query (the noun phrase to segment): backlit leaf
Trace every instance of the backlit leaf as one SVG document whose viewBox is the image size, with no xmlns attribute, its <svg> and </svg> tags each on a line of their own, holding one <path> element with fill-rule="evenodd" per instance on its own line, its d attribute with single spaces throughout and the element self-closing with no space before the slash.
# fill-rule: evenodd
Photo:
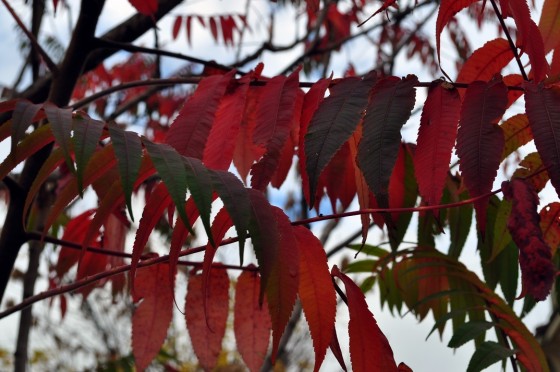
<svg viewBox="0 0 560 372">
<path fill-rule="evenodd" d="M 457 90 L 442 84 L 432 83 L 429 90 L 422 114 L 414 160 L 414 166 L 420 194 L 428 205 L 434 205 L 440 202 L 446 177 L 448 172 L 453 147 L 455 143 L 459 118 L 460 99 Z"/>
<path fill-rule="evenodd" d="M 233 158 L 237 136 L 239 132 L 249 88 L 249 82 L 252 75 L 248 74 L 241 78 L 236 85 L 228 90 L 222 99 L 216 113 L 215 119 L 209 134 L 207 144 L 204 150 L 203 159 L 204 164 L 209 168 L 227 170 Z"/>
<path fill-rule="evenodd" d="M 517 178 L 526 179 L 526 181 L 532 184 L 538 194 L 546 185 L 550 179 L 547 171 L 546 171 L 541 158 L 538 152 L 534 152 L 529 154 L 520 162 L 518 167 L 513 174 L 511 178 Z"/>
<path fill-rule="evenodd" d="M 509 63 L 514 57 L 507 39 L 498 38 L 487 42 L 480 48 L 474 51 L 472 55 L 466 60 L 457 77 L 458 82 L 470 83 L 477 80 L 484 81 L 489 81 L 495 75 L 501 72 Z"/>
<path fill-rule="evenodd" d="M 256 125 L 253 135 L 253 141 L 258 145 L 264 146 L 266 149 L 264 156 L 258 162 L 252 166 L 251 171 L 252 177 L 251 182 L 251 186 L 258 190 L 264 190 L 269 182 L 278 164 L 282 149 L 290 134 L 293 124 L 299 88 L 299 68 L 288 77 L 277 76 L 268 81 L 260 96 L 257 108 L 256 119 Z"/>
<path fill-rule="evenodd" d="M 132 349 L 135 359 L 135 363 L 138 370 L 144 370 L 156 356 L 167 336 L 167 331 L 172 318 L 174 289 L 172 284 L 168 282 L 169 272 L 169 265 L 162 263 L 139 269 L 137 275 L 138 283 L 134 297 L 134 301 L 139 304 L 135 310 L 132 317 Z"/>
<path fill-rule="evenodd" d="M 147 16 L 154 16 L 158 9 L 158 1 L 156 0 L 129 0 L 130 3 L 135 7 L 137 11 Z"/>
<path fill-rule="evenodd" d="M 314 371 L 318 371 L 323 361 L 327 349 L 332 338 L 334 326 L 336 309 L 336 297 L 327 263 L 327 256 L 321 243 L 310 230 L 302 226 L 295 226 L 294 231 L 299 248 L 300 260 L 300 278 L 298 294 L 309 326 L 315 352 L 315 364 Z"/>
<path fill-rule="evenodd" d="M 194 275 L 189 277 L 188 282 L 185 306 L 185 316 L 187 327 L 191 340 L 193 349 L 202 367 L 206 370 L 211 370 L 215 367 L 222 348 L 222 341 L 225 334 L 226 325 L 229 309 L 229 278 L 225 269 L 213 268 L 210 273 L 210 285 L 207 290 L 206 294 L 203 292 L 201 275 Z M 206 296 L 207 312 L 205 315 L 204 302 Z"/>
<path fill-rule="evenodd" d="M 227 87 L 235 73 L 235 69 L 224 75 L 214 75 L 201 80 L 194 94 L 188 99 L 171 125 L 166 138 L 166 143 L 175 149 L 180 155 L 202 159 L 210 131 L 218 110 L 220 101 L 225 93 Z M 228 133 L 222 133 L 224 136 Z"/>
<path fill-rule="evenodd" d="M 209 239 L 210 244 L 214 245 L 214 241 L 212 235 L 212 231 L 210 225 L 210 221 L 211 205 L 213 201 L 212 181 L 208 170 L 199 159 L 183 157 L 183 162 L 185 166 L 187 183 L 188 185 L 189 191 L 199 211 L 200 216 L 207 235 Z"/>
<path fill-rule="evenodd" d="M 170 195 L 163 183 L 159 183 L 152 192 L 143 211 L 136 234 L 132 250 L 131 265 L 130 274 L 131 292 L 135 294 L 135 278 L 137 265 L 152 232 L 155 226 L 162 216 L 164 212 L 172 202 Z M 165 282 L 169 282 L 168 277 Z"/>
<path fill-rule="evenodd" d="M 437 50 L 438 60 L 441 60 L 440 55 L 440 40 L 441 34 L 444 28 L 455 15 L 461 10 L 466 8 L 478 0 L 442 0 L 439 7 L 437 19 L 436 24 L 436 46 Z"/>
<path fill-rule="evenodd" d="M 293 310 L 297 296 L 300 276 L 299 275 L 299 266 L 300 262 L 299 247 L 289 220 L 285 213 L 280 209 L 276 207 L 272 207 L 272 211 L 274 216 L 279 237 L 276 259 L 271 264 L 271 270 L 265 288 L 269 311 L 271 318 L 273 342 L 272 341 L 271 360 L 274 363 L 282 335 L 289 320 Z M 264 247 L 264 249 L 269 249 L 269 247 Z"/>
<path fill-rule="evenodd" d="M 259 371 L 264 362 L 267 352 L 270 338 L 271 322 L 265 298 L 265 303 L 261 307 L 259 303 L 260 279 L 259 274 L 255 271 L 243 271 L 239 277 L 237 282 L 235 294 L 234 321 L 233 325 L 237 348 L 247 367 L 252 372 Z"/>
<path fill-rule="evenodd" d="M 530 142 L 533 138 L 528 118 L 526 114 L 518 114 L 503 122 L 500 126 L 504 134 L 505 141 L 504 150 L 502 156 L 502 160 L 522 146 Z"/>
<path fill-rule="evenodd" d="M 560 3 L 556 0 L 544 0 L 540 20 L 538 26 L 542 35 L 544 46 L 545 55 L 560 44 Z"/>
<path fill-rule="evenodd" d="M 553 202 L 542 208 L 539 214 L 540 216 L 540 226 L 543 233 L 544 240 L 551 249 L 552 257 L 554 255 L 558 248 L 560 244 L 560 202 Z"/>
<path fill-rule="evenodd" d="M 394 359 L 392 350 L 386 337 L 380 329 L 373 315 L 368 308 L 364 295 L 355 283 L 335 266 L 332 270 L 332 275 L 338 277 L 345 284 L 350 319 L 348 328 L 350 339 L 350 353 L 352 365 L 352 370 L 357 372 L 366 371 L 397 371 L 397 367 Z"/>
</svg>

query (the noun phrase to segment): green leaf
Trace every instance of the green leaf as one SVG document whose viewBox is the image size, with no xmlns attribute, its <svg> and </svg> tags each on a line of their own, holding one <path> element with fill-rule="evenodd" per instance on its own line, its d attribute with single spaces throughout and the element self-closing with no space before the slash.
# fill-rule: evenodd
<svg viewBox="0 0 560 372">
<path fill-rule="evenodd" d="M 51 129 L 55 138 L 56 142 L 62 150 L 66 163 L 71 171 L 74 172 L 74 163 L 71 156 L 71 145 L 72 123 L 72 110 L 60 108 L 49 102 L 48 102 L 43 105 L 48 120 L 51 125 Z"/>
<path fill-rule="evenodd" d="M 383 257 L 390 253 L 386 250 L 380 247 L 367 244 L 364 245 L 360 244 L 352 244 L 347 247 L 349 248 L 357 252 L 358 252 L 371 256 L 379 257 Z"/>
<path fill-rule="evenodd" d="M 188 229 L 190 233 L 194 235 L 194 232 L 185 211 L 185 202 L 187 187 L 187 172 L 184 165 L 183 158 L 179 153 L 170 146 L 165 144 L 157 144 L 150 141 L 144 137 L 142 140 L 155 167 L 169 193 L 169 194 L 175 205 L 177 211 L 182 221 Z"/>
<path fill-rule="evenodd" d="M 516 352 L 503 346 L 498 343 L 491 341 L 485 341 L 476 349 L 468 365 L 467 372 L 477 372 L 482 370 L 488 367 L 493 364 L 503 360 L 515 354 Z"/>
<path fill-rule="evenodd" d="M 513 242 L 506 247 L 497 258 L 497 271 L 501 273 L 499 277 L 499 282 L 505 298 L 509 305 L 513 306 L 517 293 L 519 272 L 518 267 L 518 261 L 519 251 L 516 245 Z"/>
<path fill-rule="evenodd" d="M 186 171 L 186 175 L 188 187 L 198 210 L 199 210 L 201 220 L 205 229 L 211 245 L 215 247 L 215 243 L 213 239 L 210 219 L 211 207 L 213 199 L 212 196 L 212 183 L 208 169 L 204 166 L 200 160 L 193 158 L 183 157 L 183 161 Z"/>
<path fill-rule="evenodd" d="M 85 168 L 97 147 L 105 124 L 101 121 L 95 120 L 86 115 L 73 117 L 73 123 L 74 137 L 73 135 L 75 154 L 78 192 L 82 195 L 83 185 L 83 173 Z"/>
<path fill-rule="evenodd" d="M 496 213 L 494 225 L 493 240 L 492 244 L 491 255 L 488 261 L 493 261 L 502 251 L 506 246 L 512 242 L 512 239 L 507 226 L 508 219 L 512 208 L 512 202 L 505 199 L 501 201 Z"/>
<path fill-rule="evenodd" d="M 135 132 L 125 131 L 114 125 L 109 125 L 109 132 L 117 160 L 119 170 L 128 211 L 131 218 L 134 222 L 131 203 L 131 198 L 134 184 L 138 176 L 142 157 L 142 145 L 139 137 Z"/>
<path fill-rule="evenodd" d="M 370 260 L 361 260 L 353 261 L 350 263 L 344 268 L 344 272 L 347 273 L 357 273 L 361 272 L 372 273 L 378 261 L 369 259 Z"/>
<path fill-rule="evenodd" d="M 246 189 L 238 178 L 231 173 L 219 170 L 209 170 L 211 180 L 213 188 L 217 193 L 222 201 L 235 226 L 239 241 L 240 251 L 240 261 L 242 266 L 244 251 L 244 246 L 247 235 L 247 231 L 251 214 L 251 210 L 249 196 Z"/>
<path fill-rule="evenodd" d="M 25 100 L 21 100 L 16 103 L 12 118 L 12 131 L 11 154 L 14 155 L 16 154 L 16 147 L 24 136 L 27 129 L 31 124 L 41 108 L 42 104 L 34 104 L 29 101 Z"/>
<path fill-rule="evenodd" d="M 455 208 L 448 209 L 448 220 L 450 236 L 449 256 L 455 258 L 459 258 L 468 236 L 472 222 L 473 208 L 472 203 Z M 447 184 L 446 193 L 449 192 L 451 202 L 456 202 L 464 200 L 468 198 L 468 192 L 464 191 L 459 194 L 459 180 L 454 177 L 449 177 Z"/>
<path fill-rule="evenodd" d="M 470 341 L 485 333 L 486 331 L 494 326 L 494 323 L 489 322 L 485 321 L 472 321 L 463 324 L 455 329 L 452 337 L 449 342 L 447 346 L 453 348 L 457 348 Z"/>
</svg>

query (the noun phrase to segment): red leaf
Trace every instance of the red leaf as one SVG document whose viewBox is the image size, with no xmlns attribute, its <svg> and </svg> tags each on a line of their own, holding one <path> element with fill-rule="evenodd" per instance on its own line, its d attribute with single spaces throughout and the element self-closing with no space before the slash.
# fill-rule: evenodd
<svg viewBox="0 0 560 372">
<path fill-rule="evenodd" d="M 388 207 L 388 189 L 390 177 L 396 160 L 401 140 L 400 130 L 409 118 L 415 102 L 415 86 L 418 82 L 416 76 L 410 75 L 402 79 L 391 77 L 380 80 L 374 87 L 371 93 L 370 103 L 367 108 L 363 123 L 363 136 L 358 149 L 358 157 L 359 165 L 370 188 L 374 194 L 380 207 Z"/>
<path fill-rule="evenodd" d="M 229 278 L 225 269 L 221 269 L 213 268 L 210 273 L 210 282 L 213 283 L 209 287 L 205 298 L 202 286 L 202 275 L 196 275 L 189 277 L 187 291 L 185 307 L 185 316 L 187 327 L 191 340 L 193 349 L 202 367 L 206 370 L 212 370 L 216 365 L 220 353 L 222 349 L 222 341 L 225 334 L 226 325 L 229 309 Z M 207 313 L 205 314 L 203 303 L 206 299 L 207 306 Z"/>
<path fill-rule="evenodd" d="M 333 335 L 336 309 L 336 297 L 329 271 L 325 252 L 321 243 L 309 229 L 297 225 L 293 230 L 299 247 L 300 261 L 300 267 L 299 296 L 305 316 L 309 326 L 315 352 L 315 364 L 314 371 L 318 371 L 325 356 L 326 350 L 330 343 Z"/>
<path fill-rule="evenodd" d="M 208 293 L 210 285 L 210 275 L 215 254 L 220 244 L 228 230 L 233 226 L 233 223 L 225 208 L 222 208 L 217 214 L 212 225 L 212 234 L 215 242 L 215 246 L 208 242 L 205 249 L 202 270 L 202 289 L 204 294 Z M 206 312 L 208 311 L 207 296 L 204 299 L 204 308 Z"/>
<path fill-rule="evenodd" d="M 137 370 L 144 370 L 157 355 L 167 335 L 168 328 L 172 318 L 173 302 L 173 285 L 168 282 L 169 272 L 169 265 L 162 263 L 139 269 L 137 277 L 138 283 L 134 300 L 135 304 L 141 301 L 133 314 L 132 321 L 132 347 Z"/>
<path fill-rule="evenodd" d="M 171 238 L 169 256 L 170 276 L 170 282 L 173 282 L 179 257 L 180 251 L 188 236 L 189 231 L 185 225 L 180 219 L 177 219 Z M 200 214 L 200 212 L 196 206 L 194 199 L 190 196 L 185 205 L 185 209 L 191 226 L 193 226 Z"/>
<path fill-rule="evenodd" d="M 239 80 L 239 84 L 228 90 L 222 99 L 218 108 L 216 114 L 212 127 L 208 136 L 207 144 L 204 150 L 203 161 L 208 168 L 227 170 L 233 158 L 237 136 L 239 132 L 249 88 L 249 81 L 253 75 L 249 74 Z"/>
<path fill-rule="evenodd" d="M 269 182 L 273 174 L 277 167 L 282 148 L 287 140 L 294 122 L 293 121 L 297 100 L 299 88 L 299 68 L 288 77 L 280 76 L 275 77 L 268 82 L 261 93 L 257 108 L 256 119 L 256 126 L 253 133 L 253 141 L 258 145 L 265 145 L 266 151 L 262 159 L 257 163 L 252 166 L 251 171 L 252 177 L 251 182 L 251 186 L 258 190 L 264 190 Z"/>
<path fill-rule="evenodd" d="M 280 209 L 272 206 L 275 217 L 279 236 L 279 247 L 276 258 L 272 263 L 271 274 L 266 284 L 266 293 L 268 302 L 268 306 L 271 318 L 273 341 L 271 353 L 271 361 L 274 364 L 280 341 L 292 313 L 297 296 L 299 283 L 299 266 L 300 262 L 299 251 L 299 247 L 292 228 L 290 221 L 284 212 Z"/>
<path fill-rule="evenodd" d="M 259 304 L 259 291 L 261 283 L 258 273 L 253 271 L 244 271 L 239 277 L 236 285 L 234 315 L 234 332 L 238 351 L 246 365 L 251 372 L 259 371 L 263 363 L 267 353 L 270 338 L 271 322 L 266 300 L 262 307 Z"/>
<path fill-rule="evenodd" d="M 525 85 L 526 92 L 525 97 L 526 111 L 528 116 L 536 147 L 549 174 L 552 184 L 556 190 L 558 195 L 560 195 L 560 87 L 557 86 L 545 87 L 541 84 L 527 83 Z"/>
<path fill-rule="evenodd" d="M 325 187 L 327 195 L 330 199 L 333 212 L 337 210 L 337 200 L 340 200 L 342 210 L 347 209 L 354 198 L 356 194 L 355 171 L 354 172 L 355 161 L 350 150 L 349 142 L 346 142 L 338 151 L 324 170 L 320 178 L 319 183 Z"/>
<path fill-rule="evenodd" d="M 152 16 L 157 12 L 158 8 L 158 0 L 129 0 L 129 1 L 137 10 L 139 12 L 147 16 Z"/>
<path fill-rule="evenodd" d="M 134 295 L 135 291 L 135 279 L 136 269 L 140 258 L 144 250 L 146 244 L 156 224 L 162 217 L 163 213 L 172 202 L 171 198 L 164 184 L 160 182 L 152 192 L 144 208 L 143 212 L 135 238 L 132 251 L 130 275 L 131 291 Z"/>
<path fill-rule="evenodd" d="M 334 156 L 355 130 L 362 116 L 368 102 L 368 93 L 371 87 L 371 81 L 351 77 L 342 80 L 332 87 L 330 96 L 323 100 L 313 116 L 305 137 L 306 168 L 310 185 L 310 205 L 314 204 L 319 177 L 324 169 Z"/>
<path fill-rule="evenodd" d="M 192 16 L 188 15 L 187 17 L 186 15 L 186 28 L 185 28 L 187 40 L 190 47 L 191 43 L 191 32 Z"/>
<path fill-rule="evenodd" d="M 233 31 L 235 27 L 235 22 L 232 17 L 231 15 L 223 15 L 219 17 L 222 34 L 223 39 L 226 46 L 228 45 L 233 46 L 234 42 L 233 35 Z"/>
<path fill-rule="evenodd" d="M 542 208 L 539 214 L 540 218 L 540 225 L 543 235 L 544 240 L 551 249 L 551 253 L 553 258 L 560 244 L 560 202 L 553 202 Z"/>
<path fill-rule="evenodd" d="M 414 158 L 415 173 L 419 188 L 419 192 L 425 202 L 429 205 L 436 205 L 440 202 L 446 177 L 448 173 L 452 150 L 455 143 L 461 102 L 457 90 L 443 83 L 432 83 L 422 113 L 418 135 L 417 146 Z"/>
<path fill-rule="evenodd" d="M 347 372 L 347 367 L 346 367 L 342 353 L 339 342 L 336 330 L 336 328 L 334 328 L 332 338 L 329 347 L 337 360 L 343 371 Z"/>
<path fill-rule="evenodd" d="M 370 192 L 364 177 L 360 169 L 357 165 L 355 160 L 357 156 L 358 145 L 362 137 L 362 125 L 360 124 L 348 141 L 350 152 L 350 156 L 352 167 L 354 171 L 354 182 L 356 186 L 356 190 L 358 202 L 360 209 L 366 209 L 370 207 L 370 202 L 369 198 Z M 361 214 L 360 217 L 362 225 L 362 244 L 365 244 L 368 235 L 370 222 L 370 214 Z"/>
<path fill-rule="evenodd" d="M 543 301 L 550 293 L 556 274 L 556 269 L 552 260 L 551 250 L 544 241 L 542 231 L 539 223 L 540 219 L 537 210 L 539 199 L 532 185 L 524 180 L 514 178 L 511 182 L 503 181 L 502 190 L 505 198 L 512 201 L 512 210 L 507 225 L 513 240 L 519 249 L 519 260 L 522 276 L 522 296 L 528 293 L 538 301 Z"/>
<path fill-rule="evenodd" d="M 179 33 L 182 23 L 183 18 L 181 15 L 177 15 L 179 16 L 176 16 L 173 26 L 172 33 L 172 37 L 174 41 L 177 37 Z"/>
<path fill-rule="evenodd" d="M 513 18 L 517 27 L 519 33 L 517 42 L 528 56 L 531 64 L 534 81 L 539 82 L 545 79 L 549 69 L 548 63 L 545 57 L 544 43 L 539 29 L 535 23 L 531 18 L 530 10 L 526 0 L 508 0 L 509 7 L 509 11 Z"/>
<path fill-rule="evenodd" d="M 181 155 L 202 159 L 207 140 L 221 100 L 235 72 L 235 69 L 224 75 L 214 76 L 208 77 L 202 80 L 194 94 L 187 101 L 180 111 L 177 117 L 173 122 L 168 132 L 166 139 L 166 143 L 170 145 L 178 151 Z"/>
<path fill-rule="evenodd" d="M 78 243 L 81 243 L 83 239 L 91 221 L 91 218 L 95 212 L 95 209 L 90 209 L 71 219 L 66 226 L 61 240 Z M 80 257 L 80 252 L 72 249 L 61 249 L 59 254 L 57 263 L 55 269 L 56 274 L 58 278 L 62 278 L 69 270 L 73 265 L 77 263 Z"/>
<path fill-rule="evenodd" d="M 240 125 L 240 129 L 237 138 L 233 158 L 233 162 L 243 181 L 246 181 L 249 172 L 254 161 L 260 157 L 264 153 L 264 149 L 255 145 L 253 141 L 253 132 L 255 128 L 256 122 L 255 120 L 256 114 L 257 103 L 263 87 L 250 87 L 249 89 L 245 106 L 243 118 Z"/>
<path fill-rule="evenodd" d="M 368 308 L 364 295 L 356 284 L 347 276 L 334 266 L 332 270 L 332 275 L 341 279 L 345 286 L 350 319 L 349 324 L 350 348 L 350 353 L 353 371 L 357 372 L 366 371 L 378 371 L 380 372 L 397 371 L 397 366 L 394 359 L 392 350 L 387 339 L 380 329 L 373 315 Z"/>
<path fill-rule="evenodd" d="M 248 189 L 251 207 L 251 219 L 249 225 L 249 230 L 255 252 L 259 265 L 259 270 L 261 277 L 260 301 L 262 302 L 270 278 L 273 274 L 272 272 L 278 256 L 280 247 L 279 234 L 275 214 L 272 207 L 262 193 L 252 189 Z"/>
<path fill-rule="evenodd" d="M 500 73 L 505 66 L 514 58 L 513 54 L 507 40 L 498 38 L 487 42 L 480 48 L 474 51 L 472 55 L 466 60 L 457 77 L 458 82 L 470 83 L 477 80 L 488 81 L 496 74 Z"/>
<path fill-rule="evenodd" d="M 457 136 L 457 153 L 464 182 L 472 198 L 490 192 L 496 176 L 504 146 L 504 137 L 500 127 L 496 125 L 504 114 L 507 102 L 507 88 L 501 80 L 491 80 L 489 83 L 478 81 L 471 83 L 467 89 L 461 111 L 460 125 Z M 475 201 L 474 205 L 480 230 L 484 232 L 486 217 L 486 207 L 489 197 Z"/>
<path fill-rule="evenodd" d="M 545 0 L 542 9 L 540 21 L 538 26 L 542 35 L 544 46 L 545 55 L 560 44 L 560 3 L 556 0 Z"/>
<path fill-rule="evenodd" d="M 217 21 L 212 17 L 209 18 L 209 23 L 213 39 L 216 41 L 214 42 L 218 42 L 218 36 Z"/>
<path fill-rule="evenodd" d="M 449 22 L 458 12 L 476 2 L 478 0 L 442 0 L 439 7 L 437 20 L 436 23 L 436 46 L 437 50 L 438 58 L 441 62 L 440 53 L 440 37 L 442 32 L 444 28 Z"/>
<path fill-rule="evenodd" d="M 309 124 L 320 103 L 323 101 L 325 93 L 331 82 L 331 78 L 325 79 L 324 78 L 314 83 L 304 97 L 303 106 L 300 122 L 300 132 L 298 150 L 300 173 L 302 180 L 302 187 L 304 196 L 307 203 L 310 207 L 309 188 L 309 181 L 307 173 L 305 169 L 306 160 L 305 153 L 305 143 L 304 139 L 307 133 Z"/>
</svg>

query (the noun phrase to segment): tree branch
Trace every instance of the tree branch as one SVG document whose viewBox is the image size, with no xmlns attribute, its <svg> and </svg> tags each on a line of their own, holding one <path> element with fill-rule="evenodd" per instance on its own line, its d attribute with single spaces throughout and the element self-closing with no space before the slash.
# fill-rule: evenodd
<svg viewBox="0 0 560 372">
<path fill-rule="evenodd" d="M 20 28 L 25 34 L 29 40 L 32 46 L 41 56 L 45 62 L 48 68 L 53 74 L 55 77 L 59 72 L 57 66 L 51 59 L 44 49 L 41 47 L 33 33 L 29 31 L 18 15 L 6 0 L 1 0 L 4 5 L 10 13 Z"/>
<path fill-rule="evenodd" d="M 494 0 L 490 0 L 490 1 L 506 37 L 508 41 L 511 50 L 518 65 L 521 74 L 524 80 L 527 81 L 529 80 L 522 63 L 516 47 L 508 30 L 504 20 Z"/>
</svg>

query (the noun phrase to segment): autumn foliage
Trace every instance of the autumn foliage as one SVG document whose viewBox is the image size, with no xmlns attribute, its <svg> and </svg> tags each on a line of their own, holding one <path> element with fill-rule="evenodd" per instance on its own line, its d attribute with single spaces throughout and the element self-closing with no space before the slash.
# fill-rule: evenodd
<svg viewBox="0 0 560 372">
<path fill-rule="evenodd" d="M 11 139 L 10 155 L 0 164 L 0 175 L 10 191 L 10 199 L 21 198 L 21 234 L 27 239 L 60 245 L 47 292 L 1 313 L 2 318 L 40 299 L 60 295 L 64 304 L 69 291 L 79 290 L 84 297 L 110 283 L 113 293 L 132 296 L 135 307 L 132 317 L 132 350 L 138 370 L 146 369 L 162 348 L 173 315 L 179 274 L 188 277 L 183 317 L 200 367 L 211 371 L 218 363 L 228 327 L 232 329 L 240 356 L 248 370 L 258 371 L 267 360 L 274 364 L 296 303 L 300 305 L 309 328 L 314 352 L 314 370 L 319 370 L 329 348 L 346 370 L 335 327 L 337 297 L 347 305 L 350 360 L 353 371 L 407 371 L 406 361 L 395 360 L 392 347 L 374 318 L 375 308 L 367 304 L 363 294 L 375 286 L 383 304 L 396 312 L 411 311 L 421 320 L 432 314 L 440 335 L 449 321 L 454 332 L 448 346 L 456 348 L 471 340 L 477 345 L 468 370 L 476 371 L 507 358 L 529 371 L 549 371 L 544 351 L 513 309 L 515 301 L 525 301 L 524 310 L 560 292 L 554 284 L 558 271 L 560 235 L 560 204 L 554 201 L 538 211 L 539 196 L 549 181 L 560 195 L 560 1 L 545 0 L 543 15 L 537 26 L 526 0 L 476 1 L 443 0 L 436 5 L 435 48 L 418 34 L 411 38 L 409 54 L 440 68 L 446 78 L 421 82 L 416 75 L 394 76 L 379 67 L 356 77 L 353 65 L 345 76 L 327 76 L 311 82 L 301 80 L 304 74 L 325 63 L 321 51 L 337 49 L 369 15 L 364 10 L 370 1 L 354 1 L 350 10 L 343 10 L 334 2 L 308 0 L 294 3 L 308 19 L 306 28 L 319 33 L 314 42 L 305 41 L 307 56 L 283 74 L 265 76 L 262 63 L 249 70 L 207 62 L 203 74 L 160 84 L 193 84 L 193 91 L 152 91 L 142 80 L 158 85 L 153 61 L 135 53 L 127 63 L 108 67 L 102 64 L 80 78 L 69 105 L 16 98 L 0 102 L 0 112 L 6 115 L 0 128 L 0 140 Z M 464 57 L 455 80 L 448 76 L 442 60 L 442 34 L 448 26 L 460 54 L 466 51 L 455 16 L 461 12 L 477 21 L 490 10 L 496 22 L 511 17 L 513 26 Z M 171 35 L 176 39 L 182 31 L 192 43 L 194 23 L 209 31 L 215 42 L 232 48 L 249 26 L 243 14 L 189 15 L 175 15 Z M 359 214 L 361 244 L 344 244 L 354 258 L 339 265 L 309 226 L 318 221 L 341 219 Z M 303 213 L 297 218 L 267 200 L 267 189 L 280 187 L 297 179 Z M 107 112 L 121 110 L 135 117 L 137 105 L 126 106 L 140 95 L 150 115 L 142 136 L 107 118 Z M 474 216 L 484 278 L 480 278 L 459 260 Z M 508 164 L 528 142 L 537 149 L 516 164 L 501 187 L 493 191 L 501 164 Z M 362 27 L 385 15 L 397 15 L 404 5 L 410 12 L 422 5 L 386 0 Z M 19 186 L 14 176 L 19 164 L 39 158 L 40 163 L 28 186 Z M 164 255 L 148 251 L 150 236 L 163 226 L 169 237 Z M 388 20 L 378 42 L 382 44 L 403 40 L 404 29 Z M 402 141 L 403 126 L 411 122 L 417 106 L 421 111 L 416 143 Z M 87 193 L 95 195 L 97 207 L 68 216 L 73 201 Z M 57 178 L 52 203 L 38 208 L 39 195 L 54 174 Z M 130 1 L 140 13 L 153 18 L 157 14 L 158 1 Z M 218 261 L 224 245 L 237 243 L 235 264 Z M 390 248 L 371 244 L 372 225 L 386 233 Z M 133 215 L 133 197 L 144 196 L 142 215 Z M 124 93 L 111 100 L 107 90 L 121 83 Z M 524 111 L 510 115 L 512 105 L 524 98 Z M 403 243 L 405 235 L 416 228 L 416 244 Z M 497 343 L 484 338 L 491 327 L 499 334 Z M 135 234 L 131 252 L 125 250 L 126 235 Z M 206 235 L 208 243 L 194 248 L 192 240 Z M 409 226 L 413 212 L 418 214 L 418 226 Z M 183 261 L 198 252 L 202 261 Z M 233 327 L 227 325 L 230 311 L 233 315 Z M 450 243 L 442 246 L 442 231 Z M 522 289 L 516 288 L 520 270 Z"/>
</svg>

